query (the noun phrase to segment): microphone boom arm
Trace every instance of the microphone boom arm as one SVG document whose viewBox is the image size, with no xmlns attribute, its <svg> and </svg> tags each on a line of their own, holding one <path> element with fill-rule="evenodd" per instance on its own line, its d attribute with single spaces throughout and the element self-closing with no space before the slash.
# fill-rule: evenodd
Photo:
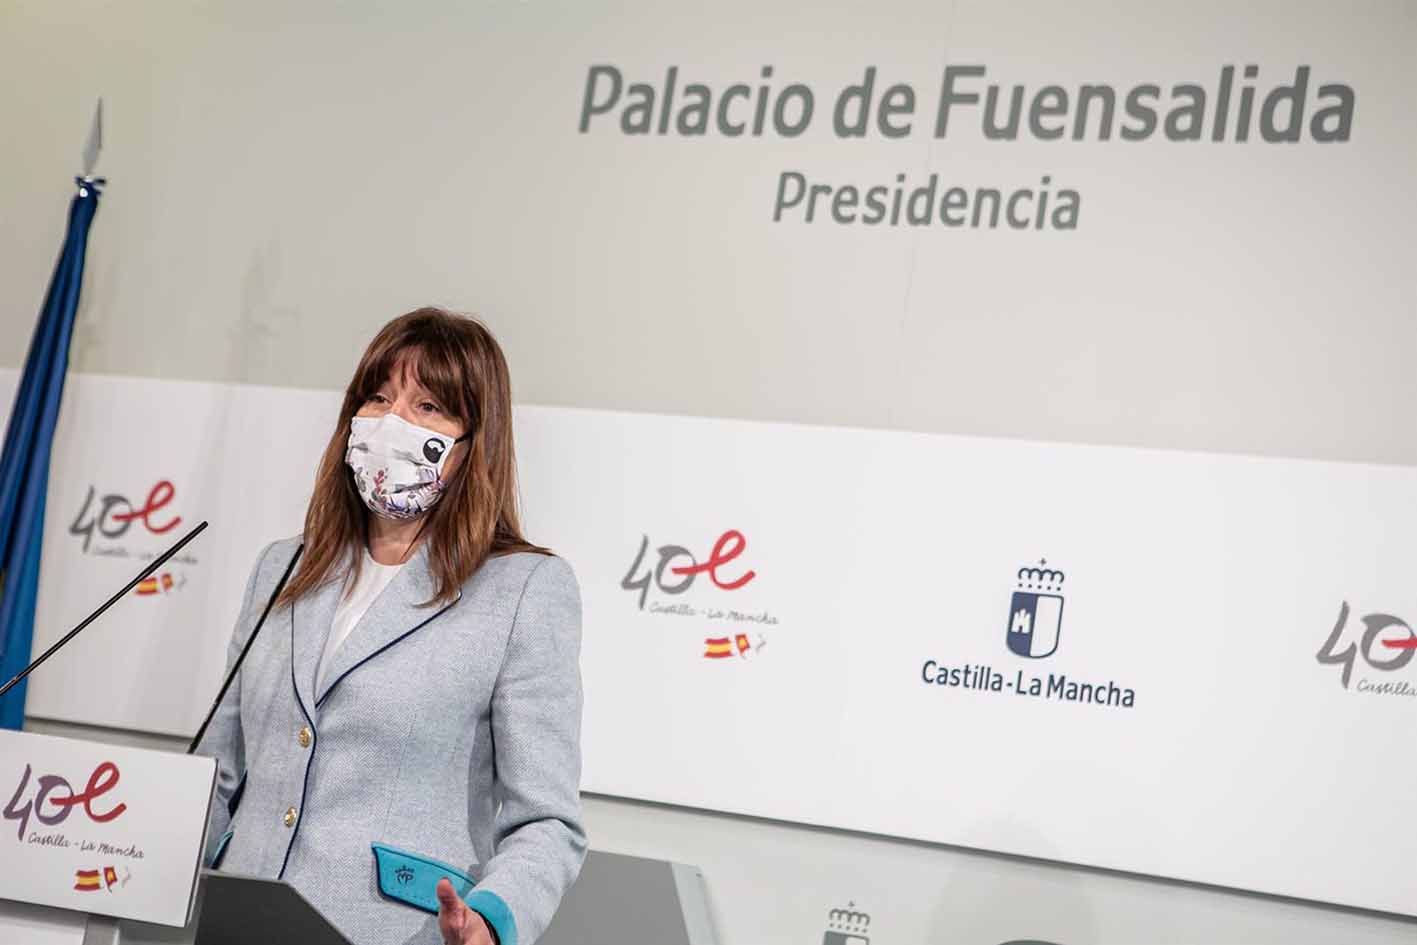
<svg viewBox="0 0 1417 945">
<path fill-rule="evenodd" d="M 207 527 L 209 523 L 204 520 L 184 536 L 177 543 L 156 559 L 126 585 L 23 670 L 0 688 L 1 698 L 108 609 L 141 582 L 153 573 Z"/>
</svg>

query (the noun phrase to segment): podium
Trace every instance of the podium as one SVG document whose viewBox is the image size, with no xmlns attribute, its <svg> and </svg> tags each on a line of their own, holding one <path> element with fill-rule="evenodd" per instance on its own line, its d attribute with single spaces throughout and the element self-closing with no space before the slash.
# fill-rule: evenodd
<svg viewBox="0 0 1417 945">
<path fill-rule="evenodd" d="M 349 945 L 346 939 L 290 885 L 281 882 L 200 870 L 217 765 L 211 758 L 90 742 L 24 732 L 0 731 L 0 897 L 0 943 L 23 942 L 38 945 L 193 945 L 243 945 L 255 941 L 272 945 Z"/>
<path fill-rule="evenodd" d="M 347 942 L 292 887 L 282 882 L 202 870 L 192 921 L 179 928 L 10 903 L 0 900 L 0 942 L 24 942 L 31 945 L 258 945 L 343 945 Z M 591 851 L 579 879 L 565 897 L 551 925 L 537 945 L 717 945 L 709 914 L 702 876 L 696 867 L 667 861 Z M 28 919 L 28 925 L 6 925 L 7 920 L 22 915 Z"/>
<path fill-rule="evenodd" d="M 0 729 L 0 945 L 297 945 L 348 945 L 347 939 L 291 886 L 284 882 L 200 869 L 215 777 L 215 761 L 207 758 Z M 551 945 L 716 945 L 700 872 L 685 864 L 592 851 L 541 943 Z"/>
<path fill-rule="evenodd" d="M 195 945 L 249 945 L 256 942 L 284 945 L 348 945 L 348 940 L 292 886 L 282 881 L 204 871 L 196 923 Z M 126 941 L 133 942 L 136 935 Z"/>
<path fill-rule="evenodd" d="M 345 941 L 288 884 L 202 870 L 192 921 L 179 928 L 0 901 L 0 942 L 23 942 L 29 945 L 282 945 L 288 942 L 304 945 L 342 945 Z M 540 945 L 717 945 L 710 917 L 702 877 L 696 867 L 667 861 L 591 851 L 577 883 L 570 889 Z M 623 908 L 628 901 L 637 904 L 635 909 Z M 27 924 L 13 924 L 18 917 Z"/>
<path fill-rule="evenodd" d="M 23 942 L 38 945 L 265 945 L 349 945 L 348 940 L 292 887 L 284 882 L 203 870 L 194 902 L 193 916 L 185 925 L 176 927 L 0 900 L 0 942 Z"/>
<path fill-rule="evenodd" d="M 0 729 L 0 865 L 0 942 L 109 945 L 121 919 L 139 920 L 173 928 L 184 928 L 191 920 L 217 763 L 209 758 Z"/>
</svg>

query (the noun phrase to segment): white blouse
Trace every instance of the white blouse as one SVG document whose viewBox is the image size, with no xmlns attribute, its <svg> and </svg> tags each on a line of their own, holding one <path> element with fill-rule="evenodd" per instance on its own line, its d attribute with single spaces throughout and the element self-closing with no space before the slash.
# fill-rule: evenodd
<svg viewBox="0 0 1417 945">
<path fill-rule="evenodd" d="M 325 674 L 335 653 L 374 602 L 387 587 L 402 568 L 402 564 L 384 565 L 377 562 L 371 557 L 366 548 L 359 578 L 347 594 L 342 597 L 336 609 L 317 672 L 316 691 L 323 686 Z"/>
</svg>

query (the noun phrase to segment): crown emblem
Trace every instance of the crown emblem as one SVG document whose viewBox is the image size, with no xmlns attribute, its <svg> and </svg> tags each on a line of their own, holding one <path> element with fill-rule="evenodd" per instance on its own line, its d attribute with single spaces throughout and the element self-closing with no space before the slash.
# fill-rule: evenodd
<svg viewBox="0 0 1417 945">
<path fill-rule="evenodd" d="M 1017 571 L 1017 589 L 1012 593 L 1005 637 L 1008 649 L 1017 655 L 1029 658 L 1044 658 L 1056 651 L 1059 641 L 1064 600 L 1062 593 L 1065 575 L 1061 570 L 1048 567 L 1047 559 L 1040 559 L 1037 566 L 1024 566 Z"/>
<path fill-rule="evenodd" d="M 1017 589 L 1040 593 L 1056 594 L 1061 592 L 1065 578 L 1065 572 L 1047 567 L 1046 559 L 1040 559 L 1038 566 L 1024 566 L 1017 571 Z"/>
<path fill-rule="evenodd" d="M 856 910 L 854 902 L 849 902 L 847 908 L 833 908 L 828 913 L 828 924 L 830 928 L 851 935 L 863 935 L 869 929 L 871 918 L 869 914 Z"/>
</svg>

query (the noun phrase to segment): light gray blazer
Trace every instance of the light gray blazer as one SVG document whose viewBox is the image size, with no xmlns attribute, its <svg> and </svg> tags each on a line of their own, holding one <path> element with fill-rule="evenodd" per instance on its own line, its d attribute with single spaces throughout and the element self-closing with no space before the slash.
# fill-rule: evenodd
<svg viewBox="0 0 1417 945">
<path fill-rule="evenodd" d="M 207 853 L 225 871 L 287 880 L 357 945 L 441 944 L 431 890 L 440 875 L 449 875 L 506 945 L 531 945 L 548 925 L 564 892 L 577 877 L 586 849 L 579 798 L 581 704 L 579 590 L 571 569 L 561 558 L 525 553 L 489 558 L 448 606 L 420 607 L 436 590 L 424 549 L 415 553 L 335 652 L 320 691 L 314 677 L 344 584 L 332 581 L 289 606 L 273 609 L 198 749 L 220 761 Z M 266 547 L 251 577 L 227 657 L 231 667 L 300 543 L 290 538 Z"/>
</svg>

